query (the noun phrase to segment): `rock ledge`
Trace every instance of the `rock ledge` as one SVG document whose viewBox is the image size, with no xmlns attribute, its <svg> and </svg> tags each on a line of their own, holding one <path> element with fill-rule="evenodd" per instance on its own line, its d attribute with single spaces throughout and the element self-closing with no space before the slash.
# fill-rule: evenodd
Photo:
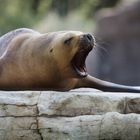
<svg viewBox="0 0 140 140">
<path fill-rule="evenodd" d="M 1 91 L 0 94 L 0 140 L 94 140 L 140 140 L 140 94 L 130 93 L 116 93 L 102 92 L 90 89 L 77 89 L 69 92 L 65 92 L 43 91 L 44 92 L 37 91 L 33 91 L 7 92 Z"/>
</svg>

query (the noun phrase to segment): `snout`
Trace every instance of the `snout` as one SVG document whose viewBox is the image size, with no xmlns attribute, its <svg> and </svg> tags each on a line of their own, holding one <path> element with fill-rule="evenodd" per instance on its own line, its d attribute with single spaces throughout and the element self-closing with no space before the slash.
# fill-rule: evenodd
<svg viewBox="0 0 140 140">
<path fill-rule="evenodd" d="M 87 33 L 82 35 L 81 34 L 80 41 L 80 48 L 82 49 L 91 51 L 94 46 L 95 42 L 95 40 L 93 36 L 91 34 Z"/>
<path fill-rule="evenodd" d="M 83 39 L 89 43 L 92 43 L 90 44 L 94 45 L 94 41 L 95 43 L 94 38 L 91 34 L 88 33 L 83 35 Z"/>
</svg>

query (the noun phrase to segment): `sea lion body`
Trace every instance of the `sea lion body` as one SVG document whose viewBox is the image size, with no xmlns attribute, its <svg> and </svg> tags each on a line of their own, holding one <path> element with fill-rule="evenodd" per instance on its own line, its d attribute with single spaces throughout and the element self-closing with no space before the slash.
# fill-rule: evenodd
<svg viewBox="0 0 140 140">
<path fill-rule="evenodd" d="M 18 29 L 8 33 L 0 38 L 0 89 L 3 90 L 52 90 L 67 91 L 71 89 L 83 87 L 87 87 L 96 88 L 100 90 L 107 91 L 113 91 L 120 92 L 118 91 L 131 92 L 140 92 L 140 89 L 135 87 L 125 86 L 111 83 L 97 79 L 88 75 L 86 70 L 85 61 L 88 54 L 94 46 L 94 38 L 92 35 L 83 33 L 78 31 L 66 31 L 54 32 L 43 34 L 39 33 L 30 29 L 21 28 L 23 29 Z"/>
<path fill-rule="evenodd" d="M 74 87 L 77 80 L 74 78 L 69 78 L 70 76 L 68 68 L 65 68 L 65 64 L 63 67 L 63 61 L 66 61 L 63 58 L 64 55 L 71 55 L 68 47 L 67 50 L 68 54 L 62 50 L 61 54 L 59 54 L 59 51 L 61 51 L 61 46 L 60 46 L 57 51 L 57 47 L 53 48 L 56 44 L 59 45 L 60 39 L 59 37 L 57 40 L 57 36 L 56 33 L 41 34 L 35 31 L 28 29 L 18 29 L 16 30 L 11 32 L 5 35 L 0 38 L 0 55 L 1 53 L 0 62 L 0 88 L 8 90 L 8 89 L 12 90 L 25 89 L 44 89 L 42 90 L 48 89 L 53 90 L 51 89 L 58 90 L 66 90 L 70 89 Z M 54 38 L 55 42 L 53 44 L 52 41 Z M 60 59 L 57 63 L 56 59 Z M 65 31 L 62 36 L 65 36 Z M 60 33 L 60 37 L 61 35 L 63 33 Z M 54 53 L 55 50 L 55 55 Z M 64 56 L 67 57 L 69 56 Z"/>
</svg>

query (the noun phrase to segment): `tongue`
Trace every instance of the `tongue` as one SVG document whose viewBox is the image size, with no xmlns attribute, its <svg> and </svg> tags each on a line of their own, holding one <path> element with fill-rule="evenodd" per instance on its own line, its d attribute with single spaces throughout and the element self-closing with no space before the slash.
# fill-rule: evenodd
<svg viewBox="0 0 140 140">
<path fill-rule="evenodd" d="M 86 72 L 86 69 L 84 64 L 82 65 L 83 64 L 79 65 L 75 65 L 76 68 L 81 72 Z"/>
</svg>

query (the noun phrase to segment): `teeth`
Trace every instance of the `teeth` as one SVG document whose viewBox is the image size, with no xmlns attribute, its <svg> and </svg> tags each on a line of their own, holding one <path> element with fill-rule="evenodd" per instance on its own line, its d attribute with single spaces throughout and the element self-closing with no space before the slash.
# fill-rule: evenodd
<svg viewBox="0 0 140 140">
<path fill-rule="evenodd" d="M 74 68 L 80 76 L 86 76 L 87 74 L 87 73 L 84 68 L 83 68 L 81 72 L 77 67 L 74 66 Z"/>
</svg>

